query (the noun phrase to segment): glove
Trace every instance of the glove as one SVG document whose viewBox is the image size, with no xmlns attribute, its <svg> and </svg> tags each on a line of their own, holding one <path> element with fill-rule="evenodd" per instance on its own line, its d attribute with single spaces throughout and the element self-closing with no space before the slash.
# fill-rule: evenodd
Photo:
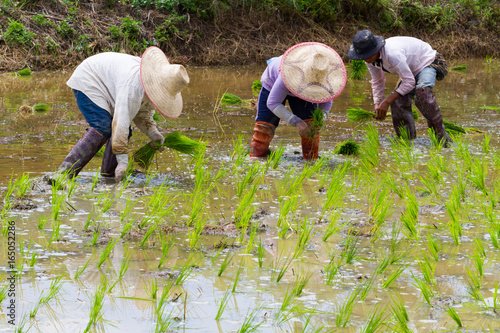
<svg viewBox="0 0 500 333">
<path fill-rule="evenodd" d="M 116 182 L 120 182 L 123 178 L 124 177 L 128 167 L 128 155 L 126 154 L 121 154 L 116 156 L 118 164 L 116 168 L 115 169 L 115 178 Z"/>
<path fill-rule="evenodd" d="M 300 136 L 308 136 L 310 133 L 310 127 L 307 123 L 302 120 L 301 121 L 297 123 L 296 127 Z"/>
</svg>

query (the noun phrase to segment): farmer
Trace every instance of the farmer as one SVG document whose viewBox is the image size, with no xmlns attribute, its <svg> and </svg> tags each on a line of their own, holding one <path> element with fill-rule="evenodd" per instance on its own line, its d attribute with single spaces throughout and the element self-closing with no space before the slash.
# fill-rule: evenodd
<svg viewBox="0 0 500 333">
<path fill-rule="evenodd" d="M 319 133 L 310 133 L 313 111 L 319 107 L 326 115 L 329 111 L 333 101 L 344 89 L 346 82 L 346 71 L 342 59 L 333 49 L 321 43 L 313 42 L 308 42 L 295 45 L 287 50 L 282 56 L 270 60 L 261 78 L 262 86 L 259 96 L 256 120 L 253 137 L 251 142 L 250 157 L 263 157 L 267 156 L 270 143 L 281 119 L 296 128 L 302 139 L 302 151 L 304 159 L 314 159 L 318 157 L 319 139 Z M 288 101 L 291 111 L 285 107 L 285 101 Z"/>
<path fill-rule="evenodd" d="M 437 80 L 441 80 L 446 76 L 448 69 L 446 62 L 442 55 L 435 51 L 428 43 L 413 37 L 391 37 L 386 40 L 381 36 L 374 35 L 368 30 L 362 30 L 355 35 L 348 51 L 348 58 L 355 60 L 364 60 L 368 65 L 368 69 L 372 78 L 371 82 L 375 107 L 376 119 L 384 120 L 390 105 L 393 125 L 397 135 L 401 136 L 401 130 L 405 130 L 410 140 L 416 138 L 415 124 L 412 112 L 411 98 L 415 98 L 415 104 L 427 121 L 429 127 L 433 129 L 439 141 L 444 140 L 444 146 L 447 147 L 451 141 L 445 130 L 440 110 L 432 90 Z M 398 75 L 401 83 L 384 99 L 385 72 Z"/>
<path fill-rule="evenodd" d="M 128 145 L 131 132 L 130 126 L 132 120 L 139 129 L 149 137 L 152 147 L 162 143 L 164 139 L 158 130 L 156 122 L 152 119 L 156 108 L 164 117 L 177 118 L 182 110 L 181 90 L 186 87 L 189 82 L 188 74 L 182 65 L 170 64 L 164 53 L 158 47 L 149 47 L 141 57 L 111 52 L 94 55 L 83 61 L 76 69 L 66 84 L 72 88 L 79 108 L 88 123 L 89 127 L 59 167 L 58 172 L 68 172 L 69 178 L 75 177 L 100 149 L 106 143 L 100 174 L 115 178 L 117 182 L 123 178 L 128 165 Z"/>
</svg>

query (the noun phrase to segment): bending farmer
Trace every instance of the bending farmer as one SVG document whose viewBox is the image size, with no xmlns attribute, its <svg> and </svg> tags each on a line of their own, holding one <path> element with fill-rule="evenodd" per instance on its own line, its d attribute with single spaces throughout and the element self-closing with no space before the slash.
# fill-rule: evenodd
<svg viewBox="0 0 500 333">
<path fill-rule="evenodd" d="M 343 90 L 346 83 L 346 71 L 342 59 L 333 49 L 323 44 L 315 42 L 299 43 L 287 50 L 282 56 L 272 59 L 261 78 L 262 88 L 259 95 L 256 122 L 251 143 L 250 156 L 257 157 L 265 157 L 268 153 L 268 148 L 281 119 L 296 127 L 298 132 L 302 139 L 302 148 L 304 160 L 317 158 L 319 145 L 319 132 L 311 135 L 309 124 L 312 120 L 312 113 L 318 106 L 326 115 L 329 111 L 333 101 Z M 291 111 L 285 107 L 285 101 L 288 101 Z"/>
<path fill-rule="evenodd" d="M 437 80 L 441 80 L 446 76 L 448 69 L 446 62 L 442 56 L 438 53 L 427 43 L 412 37 L 392 37 L 385 40 L 382 36 L 373 35 L 370 30 L 363 30 L 356 34 L 348 51 L 348 58 L 356 60 L 365 60 L 372 78 L 371 83 L 373 92 L 376 116 L 378 120 L 383 120 L 390 105 L 393 125 L 398 136 L 402 136 L 401 130 L 405 130 L 410 140 L 416 138 L 415 124 L 411 106 L 411 97 L 415 97 L 415 104 L 427 121 L 429 127 L 433 129 L 439 141 L 444 140 L 444 147 L 451 141 L 445 130 L 440 110 L 432 90 Z M 384 99 L 385 72 L 399 75 L 401 84 L 388 96 Z"/>
<path fill-rule="evenodd" d="M 189 82 L 189 77 L 184 67 L 180 65 L 170 64 L 164 53 L 158 47 L 150 47 L 143 53 L 142 57 L 110 52 L 94 55 L 83 61 L 76 69 L 66 84 L 73 90 L 79 108 L 90 126 L 72 149 L 60 166 L 57 172 L 67 172 L 70 178 L 75 177 L 107 141 L 101 168 L 101 173 L 105 176 L 114 177 L 118 182 L 123 178 L 128 164 L 128 142 L 131 134 L 130 127 L 132 119 L 140 130 L 150 138 L 152 145 L 163 143 L 164 138 L 159 132 L 153 117 L 156 108 L 164 116 L 175 119 L 182 113 L 182 98 L 180 92 Z"/>
</svg>

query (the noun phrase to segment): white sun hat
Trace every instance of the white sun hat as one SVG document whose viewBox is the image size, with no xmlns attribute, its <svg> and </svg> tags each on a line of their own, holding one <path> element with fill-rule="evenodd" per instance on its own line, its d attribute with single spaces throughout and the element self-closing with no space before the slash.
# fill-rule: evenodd
<svg viewBox="0 0 500 333">
<path fill-rule="evenodd" d="M 296 96 L 309 102 L 316 103 L 324 103 L 333 100 L 342 92 L 345 87 L 347 79 L 346 69 L 342 60 L 335 50 L 324 44 L 316 42 L 305 42 L 293 46 L 286 51 L 281 60 L 280 71 L 283 82 L 289 91 Z"/>
<path fill-rule="evenodd" d="M 157 110 L 166 117 L 173 118 L 177 118 L 181 114 L 183 105 L 182 97 L 180 92 L 189 84 L 189 77 L 184 66 L 176 64 L 170 64 L 166 56 L 160 48 L 152 46 L 146 49 L 141 58 L 140 73 L 142 84 L 146 94 Z"/>
</svg>

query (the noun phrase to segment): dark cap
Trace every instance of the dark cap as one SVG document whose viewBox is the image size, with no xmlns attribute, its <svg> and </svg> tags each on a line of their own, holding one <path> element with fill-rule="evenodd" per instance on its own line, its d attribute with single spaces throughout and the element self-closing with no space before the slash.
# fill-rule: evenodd
<svg viewBox="0 0 500 333">
<path fill-rule="evenodd" d="M 385 45 L 385 39 L 381 36 L 375 35 L 369 30 L 363 30 L 354 35 L 353 42 L 350 46 L 348 52 L 348 58 L 355 60 L 364 60 L 369 58 L 374 55 Z"/>
</svg>

